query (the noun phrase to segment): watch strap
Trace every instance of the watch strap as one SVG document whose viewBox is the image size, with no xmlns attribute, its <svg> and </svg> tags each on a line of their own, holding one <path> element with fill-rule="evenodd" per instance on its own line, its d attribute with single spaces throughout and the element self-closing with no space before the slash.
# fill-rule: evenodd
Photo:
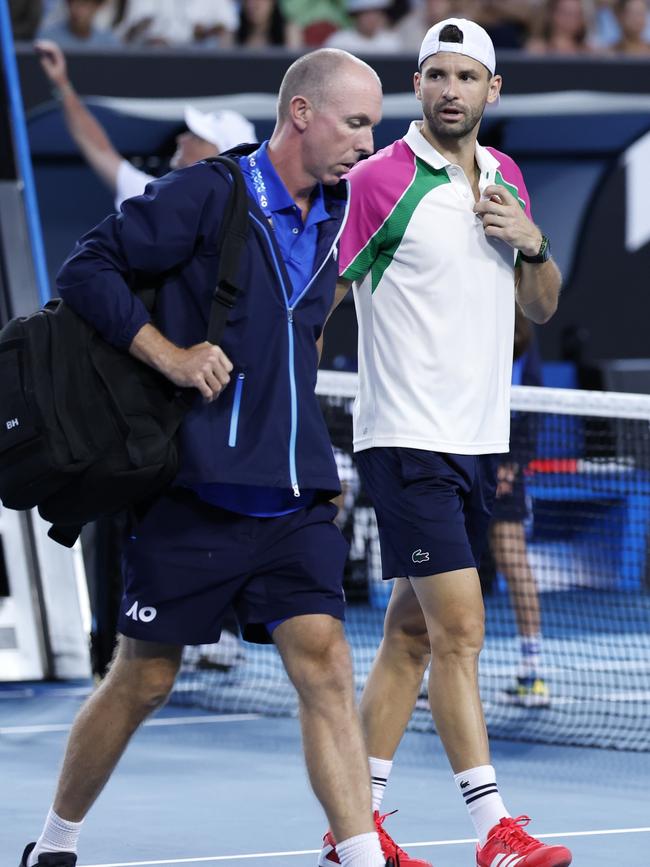
<svg viewBox="0 0 650 867">
<path fill-rule="evenodd" d="M 543 234 L 539 250 L 537 254 L 530 256 L 524 254 L 520 252 L 520 259 L 526 263 L 535 264 L 540 264 L 545 262 L 551 257 L 550 242 L 548 236 Z"/>
</svg>

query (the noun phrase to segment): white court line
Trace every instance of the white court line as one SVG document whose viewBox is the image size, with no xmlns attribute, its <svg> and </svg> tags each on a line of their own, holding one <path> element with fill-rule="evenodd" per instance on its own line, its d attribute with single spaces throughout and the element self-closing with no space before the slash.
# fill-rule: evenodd
<svg viewBox="0 0 650 867">
<path fill-rule="evenodd" d="M 86 686 L 82 687 L 64 688 L 50 690 L 44 689 L 38 690 L 29 688 L 21 689 L 12 689 L 5 691 L 0 691 L 0 700 L 18 699 L 23 700 L 36 697 L 58 698 L 67 697 L 84 697 L 89 695 L 94 690 L 95 686 Z"/>
<path fill-rule="evenodd" d="M 190 724 L 209 724 L 257 720 L 262 716 L 258 714 L 227 714 L 223 715 L 212 715 L 189 717 L 175 717 L 155 719 L 145 722 L 143 727 L 157 727 L 178 726 Z M 0 735 L 48 733 L 70 731 L 72 723 L 65 724 L 44 724 L 28 726 L 14 726 L 0 727 Z"/>
<path fill-rule="evenodd" d="M 250 860 L 257 858 L 269 858 L 290 857 L 319 854 L 321 849 L 311 849 L 279 852 L 268 852 L 248 854 L 212 856 L 175 859 L 139 861 L 133 862 L 114 862 L 102 864 L 86 865 L 79 865 L 79 867 L 154 867 L 154 865 L 171 865 L 212 863 L 216 862 Z M 539 838 L 574 837 L 642 833 L 650 832 L 650 827 L 609 829 L 589 831 L 542 834 L 535 835 Z M 402 843 L 404 849 L 431 846 L 442 846 L 477 843 L 476 838 Z"/>
</svg>

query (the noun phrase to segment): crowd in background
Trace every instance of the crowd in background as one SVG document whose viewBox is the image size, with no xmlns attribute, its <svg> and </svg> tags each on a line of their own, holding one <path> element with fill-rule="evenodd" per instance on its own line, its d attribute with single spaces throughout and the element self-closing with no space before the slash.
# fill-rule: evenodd
<svg viewBox="0 0 650 867">
<path fill-rule="evenodd" d="M 453 16 L 474 19 L 488 30 L 497 49 L 519 49 L 534 54 L 582 54 L 650 56 L 650 0 L 182 0 L 10 0 L 16 39 L 49 38 L 59 43 L 63 48 L 130 45 L 139 46 L 185 46 L 213 49 L 241 46 L 251 49 L 281 47 L 296 50 L 326 45 L 344 48 L 354 53 L 416 53 L 427 29 L 440 20 Z"/>
</svg>

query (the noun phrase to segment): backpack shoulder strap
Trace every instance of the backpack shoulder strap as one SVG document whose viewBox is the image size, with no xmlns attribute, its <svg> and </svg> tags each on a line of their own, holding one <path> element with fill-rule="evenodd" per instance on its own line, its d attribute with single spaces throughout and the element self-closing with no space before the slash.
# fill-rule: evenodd
<svg viewBox="0 0 650 867">
<path fill-rule="evenodd" d="M 232 177 L 233 185 L 226 206 L 218 243 L 220 251 L 217 285 L 213 293 L 209 321 L 207 340 L 214 344 L 220 344 L 229 314 L 234 306 L 241 287 L 237 283 L 237 278 L 241 256 L 247 238 L 249 225 L 248 206 L 248 195 L 244 179 L 238 163 L 229 157 L 217 156 L 209 161 L 220 163 L 226 167 Z"/>
<path fill-rule="evenodd" d="M 248 195 L 244 179 L 238 163 L 233 159 L 222 155 L 206 159 L 205 162 L 212 163 L 218 162 L 225 166 L 232 177 L 232 186 L 225 206 L 223 218 L 216 246 L 220 251 L 217 285 L 213 293 L 208 328 L 207 341 L 218 345 L 221 341 L 230 311 L 234 306 L 237 296 L 241 289 L 237 284 L 237 275 L 242 252 L 246 241 L 249 226 L 248 207 Z M 154 311 L 158 287 L 147 285 L 134 290 L 150 314 Z"/>
</svg>

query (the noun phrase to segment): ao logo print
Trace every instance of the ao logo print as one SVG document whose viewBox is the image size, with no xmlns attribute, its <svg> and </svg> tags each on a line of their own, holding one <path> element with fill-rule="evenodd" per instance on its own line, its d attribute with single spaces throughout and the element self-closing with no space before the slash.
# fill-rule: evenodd
<svg viewBox="0 0 650 867">
<path fill-rule="evenodd" d="M 140 621 L 144 623 L 148 623 L 154 620 L 157 615 L 157 609 L 150 606 L 145 606 L 139 607 L 137 599 L 126 613 L 126 616 L 129 617 L 135 621 Z"/>
</svg>

